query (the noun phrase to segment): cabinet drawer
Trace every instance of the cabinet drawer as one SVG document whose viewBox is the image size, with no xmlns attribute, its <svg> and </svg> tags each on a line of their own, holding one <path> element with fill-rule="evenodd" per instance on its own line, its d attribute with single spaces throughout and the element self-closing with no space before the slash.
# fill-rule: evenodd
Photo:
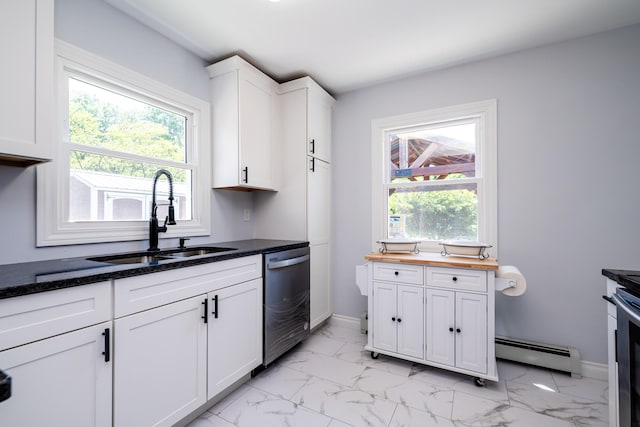
<svg viewBox="0 0 640 427">
<path fill-rule="evenodd" d="M 114 284 L 114 317 L 117 318 L 191 297 L 235 284 L 262 277 L 262 255 L 257 255 L 244 257 L 144 275 L 116 280 Z"/>
<path fill-rule="evenodd" d="M 486 271 L 463 269 L 444 268 L 426 267 L 426 282 L 427 286 L 447 288 L 455 290 L 464 290 L 482 292 L 486 292 L 487 288 L 487 275 Z"/>
<path fill-rule="evenodd" d="M 88 326 L 106 321 L 111 319 L 111 281 L 98 283 L 33 294 L 0 300 L 0 350 L 6 349 Z"/>
<path fill-rule="evenodd" d="M 406 264 L 374 263 L 373 270 L 373 280 L 388 281 L 411 284 L 422 285 L 424 284 L 423 276 L 424 266 Z"/>
</svg>

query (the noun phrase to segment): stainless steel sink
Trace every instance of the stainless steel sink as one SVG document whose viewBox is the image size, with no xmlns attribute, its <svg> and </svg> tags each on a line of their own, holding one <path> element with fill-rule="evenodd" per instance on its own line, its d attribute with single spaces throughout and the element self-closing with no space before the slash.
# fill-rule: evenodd
<svg viewBox="0 0 640 427">
<path fill-rule="evenodd" d="M 159 262 L 159 261 L 173 259 L 167 256 L 153 255 L 138 255 L 128 254 L 126 255 L 111 256 L 88 258 L 88 260 L 108 263 L 113 264 L 155 264 Z"/>
<path fill-rule="evenodd" d="M 173 257 L 186 257 L 199 256 L 211 254 L 215 253 L 231 251 L 236 250 L 235 248 L 215 247 L 197 247 L 191 248 L 182 249 L 178 251 L 172 251 L 166 255 Z"/>
<path fill-rule="evenodd" d="M 160 261 L 182 259 L 190 257 L 206 255 L 223 252 L 233 251 L 236 248 L 216 247 L 193 247 L 195 248 L 174 249 L 166 250 L 155 253 L 143 252 L 122 254 L 106 256 L 87 258 L 88 260 L 113 264 L 156 264 Z"/>
</svg>

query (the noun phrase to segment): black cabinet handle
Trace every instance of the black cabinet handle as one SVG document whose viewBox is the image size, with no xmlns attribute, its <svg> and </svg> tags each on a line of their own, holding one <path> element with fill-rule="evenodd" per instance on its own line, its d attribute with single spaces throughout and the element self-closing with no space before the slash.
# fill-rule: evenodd
<svg viewBox="0 0 640 427">
<path fill-rule="evenodd" d="M 206 297 L 205 299 L 202 303 L 204 306 L 204 315 L 200 317 L 203 319 L 204 319 L 204 324 L 208 323 L 208 300 Z"/>
<path fill-rule="evenodd" d="M 401 318 L 397 318 L 397 322 L 401 322 L 403 320 Z"/>
<path fill-rule="evenodd" d="M 398 273 L 400 272 L 396 271 L 394 272 L 395 276 L 398 276 L 400 274 Z"/>
<path fill-rule="evenodd" d="M 214 309 L 212 312 L 212 313 L 217 320 L 218 316 L 218 295 L 214 295 L 216 296 L 211 300 L 214 301 Z"/>
<path fill-rule="evenodd" d="M 458 279 L 458 278 L 454 276 L 452 279 L 455 283 Z"/>
<path fill-rule="evenodd" d="M 313 155 L 315 152 L 315 139 L 312 139 L 310 142 L 311 147 L 310 151 Z"/>
<path fill-rule="evenodd" d="M 396 320 L 395 316 L 394 318 L 393 316 L 391 320 L 395 322 Z"/>
<path fill-rule="evenodd" d="M 244 183 L 248 183 L 248 167 L 244 167 L 246 168 L 242 168 L 244 169 L 242 170 L 245 175 L 244 178 Z"/>
<path fill-rule="evenodd" d="M 110 359 L 110 329 L 106 328 L 102 334 L 103 337 L 104 335 L 104 347 L 105 351 L 102 352 L 102 355 L 104 355 L 104 361 L 109 363 Z"/>
<path fill-rule="evenodd" d="M 456 332 L 459 333 L 461 333 L 461 329 L 460 328 L 456 328 Z"/>
<path fill-rule="evenodd" d="M 311 160 L 311 164 L 310 171 L 315 172 L 315 158 L 312 157 Z"/>
<path fill-rule="evenodd" d="M 450 332 L 453 332 L 454 330 L 451 326 L 449 329 Z"/>
</svg>

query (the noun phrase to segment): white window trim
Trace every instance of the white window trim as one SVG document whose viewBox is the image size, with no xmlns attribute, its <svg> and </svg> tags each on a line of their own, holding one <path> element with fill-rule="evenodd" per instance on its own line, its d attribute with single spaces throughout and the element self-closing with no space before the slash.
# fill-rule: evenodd
<svg viewBox="0 0 640 427">
<path fill-rule="evenodd" d="M 54 158 L 52 162 L 37 166 L 37 246 L 48 246 L 138 240 L 148 239 L 148 221 L 88 222 L 68 222 L 69 166 L 61 145 L 68 139 L 68 125 L 66 121 L 68 106 L 68 96 L 64 79 L 66 68 L 92 75 L 145 97 L 150 96 L 187 113 L 191 127 L 186 131 L 192 133 L 193 143 L 188 158 L 197 159 L 197 163 L 193 168 L 193 220 L 179 221 L 177 225 L 169 226 L 167 232 L 161 234 L 159 238 L 175 238 L 185 236 L 210 235 L 210 186 L 211 179 L 210 134 L 210 106 L 208 102 L 184 93 L 164 84 L 60 40 L 56 40 L 55 84 L 56 88 L 56 115 L 54 135 Z"/>
<path fill-rule="evenodd" d="M 497 99 L 477 102 L 372 120 L 372 250 L 376 251 L 381 247 L 377 241 L 386 238 L 387 226 L 387 200 L 384 193 L 384 183 L 389 174 L 389 165 L 382 165 L 386 155 L 385 132 L 394 129 L 412 127 L 423 124 L 431 124 L 469 118 L 479 118 L 480 122 L 478 151 L 476 155 L 480 167 L 476 174 L 482 178 L 478 181 L 478 192 L 484 195 L 478 201 L 478 240 L 493 246 L 489 252 L 492 257 L 498 257 L 497 178 Z M 420 250 L 430 252 L 441 252 L 441 245 L 420 244 Z"/>
</svg>

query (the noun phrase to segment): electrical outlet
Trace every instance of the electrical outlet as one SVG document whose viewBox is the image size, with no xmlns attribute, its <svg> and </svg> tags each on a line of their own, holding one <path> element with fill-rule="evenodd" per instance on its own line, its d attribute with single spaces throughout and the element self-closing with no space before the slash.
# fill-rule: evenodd
<svg viewBox="0 0 640 427">
<path fill-rule="evenodd" d="M 246 208 L 245 207 L 243 214 L 243 218 L 245 222 L 250 221 L 251 217 L 251 213 L 250 209 Z"/>
</svg>

